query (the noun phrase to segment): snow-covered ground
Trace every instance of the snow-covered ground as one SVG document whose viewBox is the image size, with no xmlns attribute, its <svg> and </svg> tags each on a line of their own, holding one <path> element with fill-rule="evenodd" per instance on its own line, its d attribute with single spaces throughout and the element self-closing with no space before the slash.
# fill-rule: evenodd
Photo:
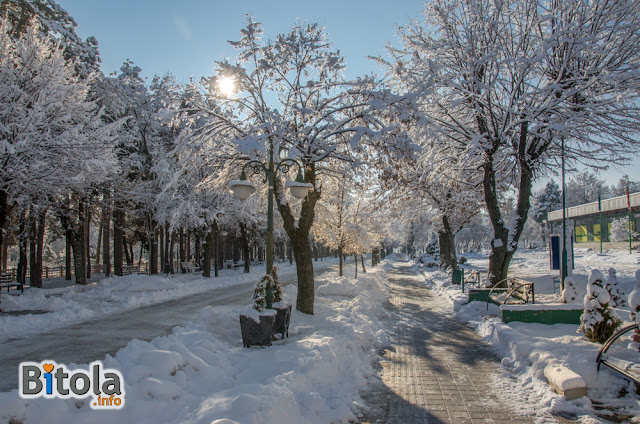
<svg viewBox="0 0 640 424">
<path fill-rule="evenodd" d="M 123 410 L 96 411 L 89 406 L 93 399 L 21 399 L 17 390 L 0 394 L 0 421 L 30 423 L 111 423 L 115 422 L 164 423 L 310 423 L 347 422 L 354 419 L 361 402 L 358 392 L 375 373 L 372 364 L 376 350 L 389 343 L 380 318 L 385 315 L 382 305 L 386 295 L 386 274 L 381 268 L 376 268 L 354 280 L 327 273 L 316 279 L 315 315 L 310 316 L 294 312 L 291 320 L 290 337 L 267 348 L 242 348 L 238 315 L 246 311 L 248 307 L 234 306 L 202 309 L 197 319 L 176 328 L 170 335 L 156 338 L 148 342 L 134 340 L 112 357 L 107 354 L 103 367 L 120 370 L 125 381 L 126 404 Z M 122 300 L 124 307 L 131 307 L 127 299 L 136 296 L 138 284 L 146 284 L 143 277 L 112 278 L 85 292 L 65 290 L 61 296 L 66 304 L 59 309 L 87 307 L 105 308 Z M 149 281 L 143 297 L 149 301 L 166 295 L 162 291 L 148 290 L 154 283 Z M 285 301 L 294 302 L 297 288 L 292 285 L 285 288 Z M 157 277 L 158 286 L 166 285 L 165 290 L 182 290 L 171 286 L 179 283 Z M 87 364 L 65 364 L 68 369 L 88 369 Z M 205 283 L 189 281 L 196 287 Z M 41 305 L 51 307 L 48 299 Z M 146 300 L 132 300 L 137 304 Z"/>
<path fill-rule="evenodd" d="M 466 296 L 461 293 L 460 286 L 450 285 L 451 277 L 435 269 L 424 268 L 423 272 L 428 282 L 448 299 L 459 318 L 470 322 L 484 339 L 493 345 L 505 368 L 505 378 L 496 380 L 496 386 L 502 386 L 511 393 L 516 405 L 526 409 L 578 417 L 581 422 L 588 423 L 601 422 L 599 417 L 606 416 L 613 410 L 628 422 L 640 422 L 640 396 L 634 394 L 635 389 L 632 383 L 613 375 L 603 368 L 598 374 L 595 359 L 601 345 L 589 342 L 577 332 L 578 326 L 562 324 L 548 325 L 513 322 L 504 325 L 499 318 L 499 307 L 490 305 L 488 312 L 485 302 L 473 302 L 465 305 Z M 575 252 L 575 265 L 574 276 L 577 283 L 580 303 L 585 294 L 588 276 L 592 269 L 600 269 L 605 276 L 610 267 L 617 271 L 619 285 L 627 295 L 634 288 L 634 274 L 640 267 L 640 254 L 621 250 L 611 250 L 600 254 L 592 250 L 577 248 Z M 548 252 L 539 250 L 524 250 L 516 253 L 509 274 L 534 282 L 536 303 L 561 302 L 557 287 L 554 294 L 553 278 L 558 272 L 549 270 Z M 544 376 L 544 369 L 550 365 L 563 365 L 582 376 L 588 388 L 588 398 L 567 401 L 551 390 Z M 464 254 L 468 261 L 465 265 L 466 270 L 487 270 L 488 259 L 486 254 Z M 640 353 L 628 349 L 628 341 L 622 341 L 616 345 L 619 353 L 640 363 Z M 624 325 L 631 323 L 627 307 L 616 308 L 616 314 L 624 321 Z"/>
<path fill-rule="evenodd" d="M 355 420 L 362 403 L 359 393 L 376 374 L 372 365 L 377 350 L 389 344 L 385 326 L 390 324 L 382 305 L 387 295 L 385 267 L 377 267 L 355 280 L 330 272 L 316 278 L 315 316 L 293 312 L 289 337 L 267 348 L 242 348 L 238 316 L 249 306 L 204 307 L 195 319 L 175 328 L 170 335 L 155 338 L 149 342 L 133 340 L 113 356 L 107 355 L 103 362 L 105 367 L 120 370 L 125 381 L 126 404 L 124 410 L 96 411 L 90 408 L 91 397 L 81 400 L 21 399 L 17 390 L 0 394 L 0 422 L 31 423 L 109 423 L 113 422 L 168 423 L 345 423 Z M 502 324 L 495 309 L 486 310 L 485 303 L 464 304 L 460 288 L 449 284 L 450 276 L 434 269 L 423 269 L 425 282 L 436 289 L 460 318 L 469 321 L 503 359 L 504 373 L 493 378 L 495 387 L 525 413 L 546 412 L 575 416 L 583 423 L 603 422 L 595 414 L 607 414 L 598 401 L 628 417 L 640 416 L 640 400 L 629 383 L 604 371 L 596 373 L 594 360 L 600 346 L 586 341 L 574 325 Z M 172 296 L 213 289 L 209 284 L 232 285 L 253 277 L 234 272 L 226 281 L 212 282 L 194 276 L 175 278 L 133 276 L 109 279 L 91 287 L 55 289 L 49 297 L 31 290 L 23 296 L 11 296 L 6 305 L 14 309 L 47 309 L 53 325 L 63 325 L 66 318 L 81 322 L 84 317 L 147 305 Z M 589 270 L 598 266 L 605 274 L 609 267 L 616 268 L 619 284 L 627 293 L 633 288 L 633 275 L 640 266 L 638 253 L 607 252 L 603 255 L 577 249 L 575 274 L 579 291 L 584 291 Z M 512 274 L 535 282 L 537 302 L 559 302 L 559 295 L 554 290 L 546 251 L 521 251 L 514 257 Z M 589 397 L 568 402 L 551 390 L 544 377 L 544 368 L 552 364 L 563 365 L 582 375 L 589 389 Z M 22 323 L 25 316 L 4 317 L 3 326 L 14 326 L 13 330 L 1 334 L 9 338 L 14 332 L 37 335 L 38 315 Z M 487 270 L 487 254 L 470 254 L 467 269 Z M 297 288 L 292 285 L 285 289 L 286 300 L 293 303 Z M 68 369 L 88 369 L 88 364 L 65 364 Z M 617 314 L 628 322 L 625 310 L 621 308 Z M 640 422 L 637 418 L 629 418 L 630 422 Z"/>
<path fill-rule="evenodd" d="M 11 337 L 31 335 L 102 317 L 113 317 L 122 312 L 171 300 L 212 291 L 217 289 L 255 282 L 264 272 L 264 267 L 252 267 L 251 273 L 247 274 L 238 269 L 233 270 L 221 269 L 219 278 L 205 278 L 198 274 L 149 275 L 130 275 L 121 277 L 95 278 L 92 283 L 85 286 L 78 286 L 70 282 L 59 281 L 60 287 L 41 289 L 26 287 L 24 294 L 19 296 L 2 294 L 0 306 L 3 312 L 35 311 L 46 312 L 41 314 L 11 315 L 0 316 L 0 342 Z M 286 284 L 296 279 L 295 264 L 277 263 L 282 283 Z M 330 258 L 316 263 L 317 268 L 324 269 L 329 265 L 337 264 L 337 259 Z M 51 284 L 45 280 L 46 286 Z"/>
</svg>

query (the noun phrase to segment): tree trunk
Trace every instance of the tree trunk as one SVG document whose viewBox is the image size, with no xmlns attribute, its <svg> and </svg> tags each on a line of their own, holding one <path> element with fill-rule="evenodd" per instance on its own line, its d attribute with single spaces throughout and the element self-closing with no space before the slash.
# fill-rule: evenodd
<svg viewBox="0 0 640 424">
<path fill-rule="evenodd" d="M 20 217 L 18 242 L 19 244 L 19 258 L 17 268 L 17 274 L 16 278 L 18 282 L 25 284 L 26 282 L 27 258 L 27 254 L 28 232 L 26 222 L 26 212 L 27 211 L 23 210 Z"/>
<path fill-rule="evenodd" d="M 149 216 L 148 220 L 149 224 L 149 232 L 150 236 L 149 247 L 149 272 L 152 276 L 158 274 L 158 238 L 157 223 Z"/>
<path fill-rule="evenodd" d="M 76 284 L 83 285 L 87 285 L 86 266 L 88 254 L 87 250 L 86 229 L 87 224 L 86 220 L 87 214 L 87 206 L 86 199 L 83 198 L 78 200 L 78 220 L 77 231 L 73 231 L 72 245 L 74 260 L 74 266 L 76 273 Z"/>
<path fill-rule="evenodd" d="M 208 230 L 205 238 L 203 247 L 204 251 L 204 257 L 203 261 L 202 266 L 203 277 L 211 277 L 211 260 L 214 253 L 215 236 L 214 232 L 213 227 Z"/>
<path fill-rule="evenodd" d="M 164 230 L 164 254 L 163 273 L 167 274 L 171 274 L 171 259 L 169 250 L 171 241 L 171 238 L 169 230 L 169 225 L 165 223 Z"/>
<path fill-rule="evenodd" d="M 354 253 L 354 257 L 355 273 L 355 277 L 353 278 L 357 279 L 358 271 L 358 255 Z"/>
<path fill-rule="evenodd" d="M 364 255 L 362 255 L 360 256 L 361 260 L 362 269 L 363 273 L 366 273 L 366 270 L 364 260 Z"/>
<path fill-rule="evenodd" d="M 72 262 L 72 250 L 71 241 L 65 229 L 65 243 L 66 241 L 65 248 L 65 280 L 70 281 L 72 278 L 72 268 L 71 270 Z"/>
<path fill-rule="evenodd" d="M 287 251 L 288 259 L 291 266 L 293 263 L 293 259 L 292 246 L 290 241 L 288 241 L 287 246 Z"/>
<path fill-rule="evenodd" d="M 164 232 L 164 227 L 160 227 L 158 230 L 159 238 L 159 243 L 160 267 L 160 271 L 164 273 L 165 265 L 165 245 L 164 241 L 165 239 L 164 235 L 165 231 Z"/>
<path fill-rule="evenodd" d="M 109 207 L 106 204 L 103 208 L 103 218 L 102 216 L 103 224 L 103 234 L 102 238 L 103 246 L 103 263 L 105 271 L 104 270 L 105 277 L 109 277 L 111 273 L 110 235 L 110 224 L 111 220 L 110 211 Z"/>
<path fill-rule="evenodd" d="M 494 238 L 491 243 L 492 248 L 489 258 L 489 280 L 492 287 L 500 283 L 501 287 L 507 284 L 503 281 L 507 278 L 510 262 L 517 249 L 517 245 L 523 230 L 529 210 L 533 176 L 528 161 L 531 155 L 524 152 L 519 152 L 518 156 L 520 175 L 518 187 L 518 198 L 516 206 L 516 222 L 509 224 L 504 222 L 500 210 L 496 184 L 496 179 L 492 164 L 489 159 L 484 164 L 484 171 L 483 182 L 486 206 L 494 231 Z M 526 137 L 524 128 L 520 137 Z M 513 229 L 511 235 L 507 224 Z M 520 146 L 527 145 L 521 141 Z M 534 147 L 537 143 L 531 143 Z"/>
<path fill-rule="evenodd" d="M 37 211 L 31 208 L 30 213 L 31 228 L 30 265 L 30 284 L 35 287 L 42 288 L 42 279 L 44 239 L 46 219 L 47 209 Z"/>
<path fill-rule="evenodd" d="M 176 239 L 176 231 L 171 231 L 171 234 L 169 248 L 169 256 L 168 254 L 169 260 L 169 271 L 172 275 L 173 274 L 175 273 L 174 264 L 174 255 Z"/>
<path fill-rule="evenodd" d="M 251 261 L 250 255 L 251 255 L 248 235 L 247 233 L 245 224 L 241 223 L 240 224 L 241 235 L 242 241 L 242 245 L 244 260 L 244 273 L 250 273 L 250 259 Z"/>
<path fill-rule="evenodd" d="M 86 265 L 86 274 L 87 278 L 91 278 L 91 258 L 90 253 L 91 253 L 90 249 L 91 245 L 90 236 L 91 214 L 91 206 L 87 200 L 86 207 L 86 216 L 84 232 L 85 243 Z"/>
<path fill-rule="evenodd" d="M 455 237 L 452 231 L 447 214 L 442 216 L 442 222 L 443 228 L 438 233 L 440 260 L 440 269 L 446 270 L 451 269 L 452 271 L 458 269 L 455 245 Z"/>
<path fill-rule="evenodd" d="M 186 251 L 185 253 L 186 261 L 191 261 L 192 256 L 191 247 L 191 240 L 192 230 L 187 230 L 186 235 L 185 249 Z"/>
<path fill-rule="evenodd" d="M 77 285 L 87 285 L 86 271 L 85 267 L 86 263 L 86 256 L 84 252 L 86 246 L 84 221 L 85 219 L 85 200 L 76 198 L 78 196 L 72 195 L 70 203 L 67 203 L 66 207 L 60 210 L 60 221 L 66 235 L 68 247 L 67 252 L 68 254 L 70 249 L 73 257 L 75 275 Z M 72 210 L 77 204 L 77 211 L 72 215 Z M 72 217 L 74 214 L 77 218 L 77 221 Z"/>
<path fill-rule="evenodd" d="M 4 235 L 4 231 L 6 224 L 8 213 L 8 195 L 6 191 L 0 188 L 0 246 L 6 246 L 7 244 Z M 7 269 L 6 268 L 7 261 L 6 254 L 2 254 L 3 269 Z"/>
<path fill-rule="evenodd" d="M 341 278 L 344 274 L 343 273 L 343 257 L 344 259 L 343 250 L 343 246 L 341 245 L 339 246 L 338 247 L 339 267 L 339 275 Z"/>
<path fill-rule="evenodd" d="M 97 235 L 98 233 L 98 237 L 96 245 L 96 252 L 95 263 L 96 267 L 100 265 L 101 257 L 102 242 L 103 228 L 103 222 L 101 219 L 99 225 Z"/>
<path fill-rule="evenodd" d="M 186 262 L 186 258 L 185 260 L 186 255 L 185 240 L 184 229 L 181 227 L 179 231 L 179 262 Z"/>
<path fill-rule="evenodd" d="M 123 276 L 122 269 L 124 262 L 124 212 L 121 205 L 116 205 L 116 206 L 113 212 L 114 219 L 113 232 L 113 258 L 114 274 L 118 276 Z"/>
<path fill-rule="evenodd" d="M 213 238 L 214 248 L 213 252 L 214 256 L 214 269 L 215 277 L 219 277 L 219 271 L 221 268 L 220 256 L 219 239 L 219 231 L 217 221 L 214 221 L 212 228 L 213 228 Z"/>
<path fill-rule="evenodd" d="M 282 218 L 284 228 L 292 244 L 296 266 L 298 282 L 298 289 L 296 309 L 302 313 L 313 314 L 315 293 L 312 254 L 309 239 L 310 232 L 315 216 L 315 205 L 321 196 L 321 192 L 316 186 L 315 163 L 306 164 L 305 182 L 310 183 L 315 187 L 315 191 L 310 191 L 302 201 L 299 219 L 295 219 L 289 203 L 282 199 L 283 188 L 278 179 L 276 179 L 276 186 L 274 190 L 275 202 Z"/>
<path fill-rule="evenodd" d="M 195 233 L 194 247 L 195 253 L 195 260 L 196 264 L 200 267 L 202 266 L 201 251 L 201 244 L 200 246 L 201 240 L 200 242 L 201 233 L 198 229 Z"/>
</svg>

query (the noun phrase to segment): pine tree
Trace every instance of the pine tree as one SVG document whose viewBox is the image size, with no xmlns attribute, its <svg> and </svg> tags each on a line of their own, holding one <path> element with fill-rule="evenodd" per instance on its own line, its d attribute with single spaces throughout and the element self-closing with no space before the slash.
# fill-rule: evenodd
<svg viewBox="0 0 640 424">
<path fill-rule="evenodd" d="M 590 273 L 587 288 L 587 294 L 584 299 L 584 312 L 581 317 L 581 325 L 577 332 L 581 332 L 592 342 L 604 343 L 616 330 L 623 322 L 613 315 L 610 305 L 611 298 L 603 283 L 604 278 L 602 274 L 599 270 L 595 269 Z"/>
<path fill-rule="evenodd" d="M 610 305 L 613 309 L 618 306 L 625 306 L 624 293 L 619 287 L 615 268 L 609 268 L 608 273 L 608 277 L 605 284 L 605 288 L 609 293 L 611 297 Z"/>
<path fill-rule="evenodd" d="M 277 267 L 274 265 L 272 269 L 272 273 L 271 278 L 272 279 L 271 286 L 273 291 L 274 299 L 274 303 L 280 302 L 284 300 L 282 298 L 283 294 L 283 290 L 281 285 L 279 281 L 279 278 L 277 272 Z"/>
<path fill-rule="evenodd" d="M 565 279 L 564 288 L 562 292 L 562 298 L 565 303 L 570 304 L 578 302 L 578 294 L 575 282 L 572 277 L 566 277 Z"/>
<path fill-rule="evenodd" d="M 253 300 L 254 301 L 253 308 L 261 313 L 265 309 L 266 305 L 266 287 L 272 284 L 272 279 L 270 275 L 265 275 L 256 285 L 254 289 Z"/>
</svg>

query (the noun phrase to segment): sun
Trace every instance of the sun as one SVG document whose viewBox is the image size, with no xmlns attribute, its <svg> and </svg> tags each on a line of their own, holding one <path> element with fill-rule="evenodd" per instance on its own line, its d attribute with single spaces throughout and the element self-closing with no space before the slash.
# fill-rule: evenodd
<svg viewBox="0 0 640 424">
<path fill-rule="evenodd" d="M 217 83 L 218 89 L 220 93 L 226 97 L 229 97 L 234 95 L 237 89 L 236 84 L 235 78 L 231 76 L 225 76 L 218 78 Z"/>
</svg>

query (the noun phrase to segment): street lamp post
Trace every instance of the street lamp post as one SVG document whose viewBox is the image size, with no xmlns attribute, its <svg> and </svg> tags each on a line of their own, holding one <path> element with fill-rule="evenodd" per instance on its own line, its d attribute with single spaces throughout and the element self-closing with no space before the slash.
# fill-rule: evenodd
<svg viewBox="0 0 640 424">
<path fill-rule="evenodd" d="M 291 194 L 296 198 L 300 199 L 304 198 L 313 187 L 312 184 L 305 183 L 301 164 L 296 160 L 288 158 L 282 159 L 278 162 L 274 162 L 273 151 L 273 145 L 271 145 L 269 151 L 269 161 L 266 163 L 256 160 L 251 160 L 244 164 L 239 180 L 232 180 L 229 184 L 229 188 L 237 199 L 241 200 L 245 200 L 256 191 L 255 187 L 246 177 L 246 169 L 250 168 L 253 174 L 264 174 L 264 180 L 268 185 L 267 212 L 267 228 L 266 271 L 266 275 L 273 275 L 273 202 L 276 174 L 280 171 L 287 173 L 293 165 L 297 166 L 298 171 L 297 176 L 295 181 L 287 181 L 284 186 L 290 189 Z M 265 299 L 268 309 L 272 309 L 273 295 L 271 287 L 267 287 Z"/>
<path fill-rule="evenodd" d="M 564 141 L 564 137 L 562 137 L 561 142 L 561 161 L 562 183 L 562 191 L 563 195 L 562 200 L 563 211 L 562 215 L 563 235 L 562 244 L 563 242 L 562 254 L 561 277 L 561 289 L 564 290 L 565 284 L 565 279 L 568 274 L 568 262 L 566 244 L 567 244 L 566 235 L 566 197 L 565 174 L 565 162 Z"/>
</svg>

